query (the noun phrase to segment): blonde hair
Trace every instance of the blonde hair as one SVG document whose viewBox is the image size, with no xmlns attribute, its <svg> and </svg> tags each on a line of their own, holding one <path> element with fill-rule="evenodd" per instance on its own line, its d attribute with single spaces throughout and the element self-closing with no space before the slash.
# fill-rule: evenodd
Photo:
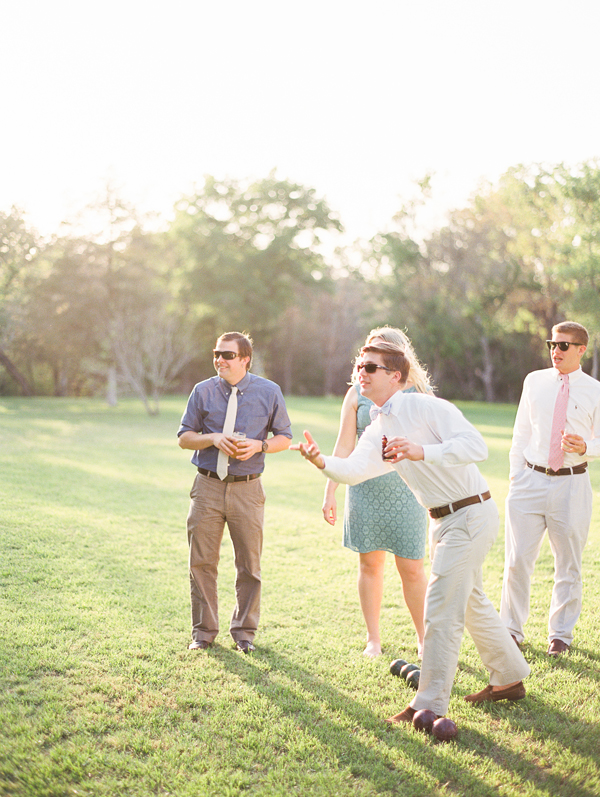
<svg viewBox="0 0 600 797">
<path fill-rule="evenodd" d="M 583 345 L 587 347 L 589 340 L 589 335 L 587 329 L 579 323 L 570 321 L 565 321 L 557 324 L 552 327 L 552 333 L 570 334 L 578 345 Z"/>
<path fill-rule="evenodd" d="M 431 393 L 433 389 L 431 383 L 431 378 L 427 370 L 419 361 L 416 355 L 409 339 L 405 333 L 400 329 L 387 326 L 372 329 L 366 340 L 366 345 L 369 345 L 373 340 L 378 338 L 388 343 L 390 343 L 402 349 L 410 365 L 408 377 L 408 381 L 412 383 L 418 392 L 425 393 Z"/>
</svg>

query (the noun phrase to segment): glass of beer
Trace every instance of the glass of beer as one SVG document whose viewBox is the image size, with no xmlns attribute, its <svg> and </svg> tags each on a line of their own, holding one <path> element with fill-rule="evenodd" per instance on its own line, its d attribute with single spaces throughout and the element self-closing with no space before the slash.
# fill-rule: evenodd
<svg viewBox="0 0 600 797">
<path fill-rule="evenodd" d="M 246 434 L 242 432 L 233 432 L 232 436 L 236 441 L 236 446 L 238 445 L 239 441 L 245 440 L 246 438 Z"/>
</svg>

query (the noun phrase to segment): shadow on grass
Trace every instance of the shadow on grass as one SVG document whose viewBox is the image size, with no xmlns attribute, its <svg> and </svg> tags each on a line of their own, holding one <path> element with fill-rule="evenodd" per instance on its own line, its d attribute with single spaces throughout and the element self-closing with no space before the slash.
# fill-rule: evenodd
<svg viewBox="0 0 600 797">
<path fill-rule="evenodd" d="M 531 750 L 525 759 L 523 753 L 509 752 L 509 765 L 513 763 L 526 778 L 552 796 L 572 794 L 578 797 L 595 797 L 598 793 L 595 785 L 585 789 L 580 782 L 569 790 L 562 767 L 556 775 L 552 771 L 552 762 L 546 765 L 540 764 L 538 754 L 538 742 L 553 739 L 565 749 L 570 751 L 574 758 L 573 769 L 582 770 L 581 760 L 584 759 L 598 772 L 598 751 L 600 747 L 600 729 L 597 724 L 581 720 L 572 712 L 557 709 L 555 705 L 530 692 L 524 700 L 514 705 L 494 703 L 481 704 L 478 709 L 490 718 L 508 722 L 517 737 L 531 736 Z M 463 741 L 468 744 L 473 753 L 483 759 L 491 757 L 496 760 L 500 747 L 494 744 L 490 745 L 490 738 L 471 728 L 466 728 Z M 507 765 L 503 756 L 503 766 Z"/>
<path fill-rule="evenodd" d="M 600 670 L 595 663 L 600 663 L 600 651 L 585 648 L 575 643 L 571 647 L 570 653 L 557 656 L 548 656 L 546 644 L 542 647 L 527 643 L 523 643 L 522 651 L 528 663 L 544 663 L 554 668 L 561 668 L 590 676 L 595 680 L 600 682 Z"/>
<path fill-rule="evenodd" d="M 489 737 L 472 728 L 467 728 L 462 735 L 463 741 L 467 745 L 474 760 L 479 760 L 482 767 L 486 767 L 490 758 L 505 769 L 510 767 L 514 773 L 516 766 L 521 770 L 521 779 L 531 782 L 538 790 L 545 793 L 550 797 L 555 797 L 559 795 L 573 795 L 573 797 L 597 797 L 598 793 L 595 786 L 587 788 L 578 783 L 569 788 L 569 784 L 565 782 L 564 774 L 560 773 L 554 774 L 551 769 L 551 765 L 545 766 L 535 760 L 536 756 L 534 749 L 524 762 L 522 755 L 497 745 L 490 741 Z M 590 756 L 592 763 L 597 764 L 597 758 Z M 588 727 L 584 730 L 592 730 L 593 726 L 583 723 Z M 498 756 L 501 750 L 503 755 Z"/>
<path fill-rule="evenodd" d="M 515 704 L 505 703 L 482 703 L 476 708 L 490 718 L 509 722 L 516 735 L 531 734 L 533 747 L 537 740 L 555 739 L 557 743 L 581 759 L 586 759 L 593 768 L 598 769 L 599 760 L 597 752 L 600 748 L 600 726 L 596 723 L 581 720 L 575 710 L 557 709 L 556 704 L 544 698 L 544 690 L 535 691 L 535 673 L 532 666 L 541 665 L 550 670 L 562 670 L 579 680 L 590 680 L 589 694 L 598 695 L 600 684 L 600 673 L 595 664 L 600 658 L 600 654 L 577 647 L 572 647 L 572 652 L 586 656 L 584 662 L 567 655 L 552 658 L 548 656 L 546 647 L 534 647 L 525 643 L 522 651 L 532 667 L 532 674 L 526 682 L 528 694 L 524 700 Z M 522 766 L 527 767 L 527 778 L 551 795 L 570 794 L 585 797 L 598 794 L 596 788 L 587 789 L 579 785 L 573 787 L 572 791 L 565 791 L 564 772 L 554 775 L 551 771 L 551 765 L 545 766 L 539 764 L 533 751 L 526 759 L 519 757 Z M 479 757 L 496 757 L 498 746 L 490 743 L 490 737 L 468 727 L 461 736 Z M 464 689 L 454 693 L 463 697 L 468 693 Z M 564 694 L 565 699 L 569 699 L 569 694 Z M 461 669 L 471 671 L 470 667 Z"/>
<path fill-rule="evenodd" d="M 216 649 L 214 653 L 228 670 L 244 681 L 262 697 L 275 704 L 284 716 L 291 717 L 299 729 L 312 736 L 328 749 L 342 766 L 347 766 L 354 777 L 368 780 L 377 791 L 397 788 L 402 783 L 423 794 L 429 793 L 432 778 L 437 778 L 439 787 L 464 794 L 481 795 L 496 794 L 497 790 L 464 766 L 464 761 L 453 760 L 435 739 L 418 733 L 409 726 L 386 726 L 383 718 L 285 655 L 267 648 L 261 648 L 256 662 L 252 657 L 244 658 L 232 651 Z M 530 779 L 551 795 L 565 793 L 562 777 L 552 773 L 535 761 L 535 756 L 497 744 L 492 734 L 486 735 L 469 727 L 462 727 L 455 745 L 466 753 L 482 758 L 482 772 L 487 768 L 484 759 L 491 759 L 510 773 L 514 784 Z M 496 703 L 482 708 L 485 713 L 498 715 L 523 729 L 524 724 L 537 736 L 544 736 L 544 725 L 570 721 L 564 714 L 547 705 L 543 707 L 543 725 L 536 724 L 536 713 L 531 711 L 533 698 L 522 705 L 499 708 Z M 363 734 L 373 733 L 372 743 L 366 743 L 341 725 L 351 728 L 360 727 Z M 415 768 L 429 775 L 406 771 L 403 761 L 407 756 L 413 759 Z M 277 679 L 256 665 L 264 660 L 276 670 Z M 581 797 L 595 797 L 595 792 L 578 786 L 576 793 Z M 584 733 L 598 735 L 597 729 L 585 723 Z M 283 687 L 280 680 L 283 673 L 292 684 Z M 585 755 L 575 744 L 572 751 L 580 756 Z M 512 718 L 510 709 L 518 709 L 518 715 Z"/>
<path fill-rule="evenodd" d="M 215 648 L 214 653 L 228 670 L 242 680 L 262 697 L 276 705 L 283 716 L 290 718 L 299 730 L 312 736 L 331 753 L 341 767 L 348 767 L 354 777 L 369 781 L 376 791 L 396 790 L 401 784 L 410 785 L 413 793 L 428 794 L 432 783 L 424 776 L 405 770 L 402 759 L 408 755 L 422 772 L 436 772 L 442 783 L 460 782 L 461 794 L 493 795 L 493 791 L 481 779 L 452 762 L 438 748 L 441 743 L 416 732 L 411 726 L 388 726 L 381 717 L 290 658 L 263 646 L 257 655 L 276 670 L 276 679 L 259 667 L 253 656 L 243 657 L 234 651 Z M 365 743 L 353 733 L 356 728 L 374 737 L 371 744 Z M 290 680 L 291 685 L 283 687 L 280 681 L 282 674 Z M 342 715 L 344 721 L 337 721 L 336 717 Z M 403 753 L 399 760 L 397 752 Z"/>
</svg>

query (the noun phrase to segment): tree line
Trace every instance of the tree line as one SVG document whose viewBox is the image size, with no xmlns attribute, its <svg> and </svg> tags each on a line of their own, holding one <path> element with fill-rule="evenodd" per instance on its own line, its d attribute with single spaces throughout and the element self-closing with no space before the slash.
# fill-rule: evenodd
<svg viewBox="0 0 600 797">
<path fill-rule="evenodd" d="M 157 227 L 108 189 L 104 198 L 49 239 L 40 237 L 16 207 L 0 216 L 0 394 L 83 396 L 105 394 L 112 404 L 123 394 L 137 395 L 151 415 L 158 412 L 160 397 L 168 392 L 187 392 L 195 382 L 212 374 L 211 348 L 220 333 L 238 328 L 253 335 L 256 353 L 254 369 L 279 383 L 286 394 L 308 395 L 343 394 L 349 379 L 353 357 L 370 328 L 386 323 L 406 329 L 421 360 L 428 366 L 439 393 L 449 399 L 516 402 L 525 373 L 549 364 L 544 342 L 554 324 L 568 317 L 588 326 L 592 339 L 585 369 L 598 376 L 597 327 L 600 307 L 600 162 L 590 161 L 571 167 L 564 164 L 516 166 L 494 183 L 482 185 L 465 207 L 449 212 L 445 224 L 422 238 L 417 233 L 417 219 L 431 196 L 430 178 L 421 181 L 418 196 L 402 206 L 387 229 L 369 240 L 325 254 L 324 243 L 343 230 L 339 217 L 314 189 L 271 174 L 256 181 L 206 178 L 201 188 L 177 201 L 170 219 Z"/>
</svg>

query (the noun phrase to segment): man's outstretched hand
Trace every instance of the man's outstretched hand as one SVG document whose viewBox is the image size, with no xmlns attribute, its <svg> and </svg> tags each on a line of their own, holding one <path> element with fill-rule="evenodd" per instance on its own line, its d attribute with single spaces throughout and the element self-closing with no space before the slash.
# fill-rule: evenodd
<svg viewBox="0 0 600 797">
<path fill-rule="evenodd" d="M 290 450 L 298 450 L 302 456 L 318 468 L 322 470 L 325 466 L 325 463 L 321 454 L 318 446 L 309 432 L 305 429 L 304 434 L 307 443 L 299 443 L 290 446 Z"/>
</svg>

